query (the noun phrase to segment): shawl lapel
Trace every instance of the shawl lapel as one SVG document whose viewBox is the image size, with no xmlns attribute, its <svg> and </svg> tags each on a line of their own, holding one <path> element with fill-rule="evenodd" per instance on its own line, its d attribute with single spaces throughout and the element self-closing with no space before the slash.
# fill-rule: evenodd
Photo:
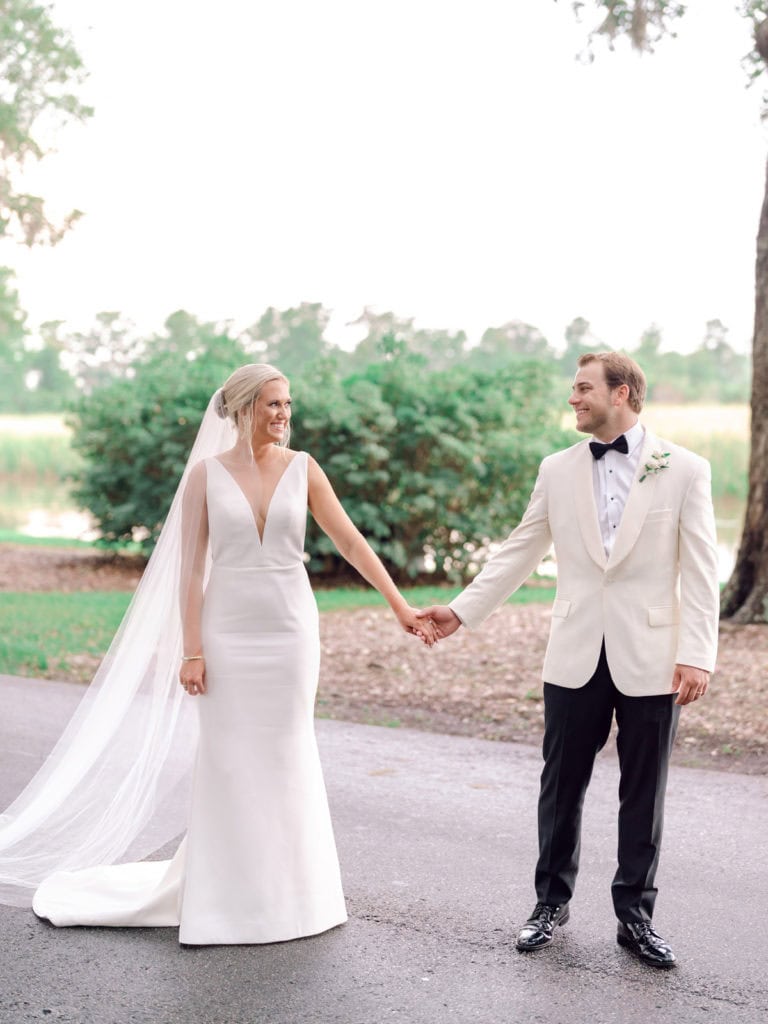
<svg viewBox="0 0 768 1024">
<path fill-rule="evenodd" d="M 645 466 L 653 451 L 660 448 L 659 438 L 646 429 L 637 470 L 633 480 L 608 564 L 608 568 L 614 568 L 630 553 L 636 542 L 653 499 L 659 473 L 650 473 L 641 484 L 639 478 L 645 474 Z"/>
<path fill-rule="evenodd" d="M 593 458 L 587 440 L 575 449 L 575 462 L 573 478 L 573 497 L 576 508 L 576 515 L 583 541 L 588 553 L 601 569 L 605 569 L 607 562 L 599 526 L 598 514 L 594 494 L 593 471 Z"/>
</svg>

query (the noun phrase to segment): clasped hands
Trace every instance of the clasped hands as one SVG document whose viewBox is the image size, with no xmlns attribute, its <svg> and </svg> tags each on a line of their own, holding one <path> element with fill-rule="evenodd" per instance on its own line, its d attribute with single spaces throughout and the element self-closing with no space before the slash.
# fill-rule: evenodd
<svg viewBox="0 0 768 1024">
<path fill-rule="evenodd" d="M 437 643 L 439 639 L 447 637 L 458 630 L 462 622 L 449 606 L 443 605 L 437 605 L 421 610 L 409 608 L 407 615 L 399 616 L 401 623 L 407 632 L 419 638 L 426 646 L 430 647 Z"/>
</svg>

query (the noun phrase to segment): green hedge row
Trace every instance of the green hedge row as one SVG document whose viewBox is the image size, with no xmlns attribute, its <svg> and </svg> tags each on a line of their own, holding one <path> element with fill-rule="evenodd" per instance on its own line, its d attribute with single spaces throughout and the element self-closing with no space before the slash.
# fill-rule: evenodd
<svg viewBox="0 0 768 1024">
<path fill-rule="evenodd" d="M 309 451 L 325 469 L 348 513 L 398 579 L 432 578 L 457 580 L 471 573 L 488 539 L 499 539 L 518 521 L 527 502 L 541 457 L 569 442 L 560 425 L 562 414 L 550 365 L 526 360 L 489 372 L 464 365 L 441 371 L 430 370 L 422 357 L 400 350 L 354 374 L 345 376 L 333 355 L 315 362 L 291 380 L 294 408 L 292 447 Z M 101 387 L 80 402 L 73 417 L 74 445 L 85 461 L 75 496 L 98 519 L 106 543 L 118 544 L 147 533 L 143 546 L 149 551 L 160 529 L 208 399 L 233 368 L 252 359 L 235 343 L 218 344 L 191 362 L 166 353 L 136 365 L 135 376 Z M 313 573 L 333 579 L 346 570 L 329 539 L 310 520 L 307 543 Z"/>
</svg>

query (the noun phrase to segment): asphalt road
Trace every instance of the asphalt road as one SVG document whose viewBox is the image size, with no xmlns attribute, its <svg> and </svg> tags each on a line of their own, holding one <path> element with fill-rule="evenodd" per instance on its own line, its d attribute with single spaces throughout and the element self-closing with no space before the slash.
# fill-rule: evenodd
<svg viewBox="0 0 768 1024">
<path fill-rule="evenodd" d="M 768 788 L 767 778 L 676 768 L 672 772 L 655 923 L 677 952 L 681 967 L 669 973 L 646 968 L 617 946 L 608 886 L 614 869 L 617 772 L 611 753 L 600 757 L 587 800 L 581 873 L 570 920 L 549 949 L 528 956 L 514 950 L 514 933 L 532 909 L 538 752 L 528 747 L 320 720 L 318 731 L 351 919 L 345 926 L 315 938 L 270 946 L 180 948 L 175 929 L 55 929 L 26 910 L 0 907 L 0 1022 L 63 1021 L 81 1024 L 174 1024 L 181 1021 L 214 1024 L 383 1024 L 388 1021 L 588 1024 L 764 1024 L 768 1018 Z M 0 677 L 0 803 L 5 807 L 51 745 L 81 691 L 76 686 Z"/>
</svg>

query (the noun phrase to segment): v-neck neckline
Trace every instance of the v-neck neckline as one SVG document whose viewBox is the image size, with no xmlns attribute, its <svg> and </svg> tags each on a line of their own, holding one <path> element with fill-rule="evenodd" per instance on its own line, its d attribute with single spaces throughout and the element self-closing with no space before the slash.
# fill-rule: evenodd
<svg viewBox="0 0 768 1024">
<path fill-rule="evenodd" d="M 278 479 L 271 495 L 265 511 L 263 532 L 259 532 L 256 513 L 248 497 L 236 478 L 217 456 L 213 457 L 232 482 L 242 497 L 250 513 L 251 521 L 261 548 L 263 546 L 271 508 L 276 495 L 283 481 L 291 466 L 299 456 L 297 452 L 290 460 Z"/>
</svg>

